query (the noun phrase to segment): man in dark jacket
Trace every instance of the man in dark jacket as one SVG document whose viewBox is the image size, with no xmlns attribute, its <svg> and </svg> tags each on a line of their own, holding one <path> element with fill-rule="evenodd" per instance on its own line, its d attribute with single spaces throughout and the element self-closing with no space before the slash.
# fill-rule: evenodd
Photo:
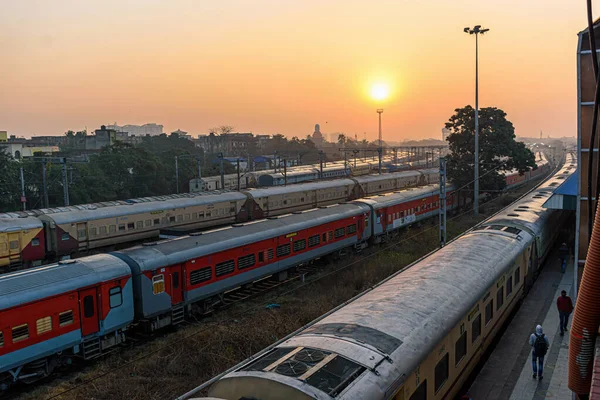
<svg viewBox="0 0 600 400">
<path fill-rule="evenodd" d="M 557 306 L 559 314 L 560 320 L 560 328 L 561 332 L 560 335 L 563 336 L 565 331 L 567 331 L 568 318 L 574 307 L 573 306 L 572 300 L 567 294 L 565 290 L 561 291 L 561 296 L 557 300 Z"/>
<path fill-rule="evenodd" d="M 567 262 L 569 258 L 569 248 L 566 243 L 562 243 L 559 249 L 559 255 L 561 262 L 561 273 L 565 273 Z"/>
</svg>

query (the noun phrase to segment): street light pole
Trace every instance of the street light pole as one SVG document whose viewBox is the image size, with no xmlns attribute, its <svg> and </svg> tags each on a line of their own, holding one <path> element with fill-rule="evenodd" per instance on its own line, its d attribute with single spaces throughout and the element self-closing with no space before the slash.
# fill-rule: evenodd
<svg viewBox="0 0 600 400">
<path fill-rule="evenodd" d="M 382 117 L 383 109 L 377 109 L 377 112 L 379 116 L 379 152 L 378 150 L 379 156 L 379 174 L 382 174 L 382 121 Z"/>
<path fill-rule="evenodd" d="M 478 38 L 479 34 L 483 34 L 489 31 L 489 29 L 482 29 L 480 25 L 475 25 L 472 29 L 468 27 L 464 28 L 464 32 L 473 35 L 474 33 L 476 40 L 476 61 L 475 104 L 475 128 L 474 137 L 475 141 L 474 160 L 474 197 L 473 206 L 475 215 L 479 215 L 479 125 L 478 92 Z"/>
</svg>

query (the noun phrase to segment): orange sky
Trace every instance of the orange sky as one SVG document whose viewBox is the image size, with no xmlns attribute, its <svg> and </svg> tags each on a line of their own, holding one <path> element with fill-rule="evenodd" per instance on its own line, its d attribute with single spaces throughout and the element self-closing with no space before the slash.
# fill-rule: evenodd
<svg viewBox="0 0 600 400">
<path fill-rule="evenodd" d="M 539 135 L 540 129 L 554 137 L 576 135 L 576 33 L 586 26 L 585 2 L 570 0 L 395 0 L 368 1 L 336 0 L 134 0 L 41 0 L 3 1 L 0 17 L 0 93 L 0 129 L 22 136 L 60 134 L 67 130 L 92 129 L 115 121 L 120 124 L 163 123 L 167 132 L 180 128 L 195 135 L 215 125 L 230 124 L 237 130 L 305 137 L 318 122 L 325 133 L 339 131 L 375 140 L 377 127 L 376 108 L 383 107 L 383 139 L 394 140 L 439 137 L 441 128 L 456 107 L 474 103 L 474 38 L 462 33 L 462 27 L 480 24 L 492 30 L 480 40 L 480 106 L 498 106 L 507 112 L 519 135 Z M 368 97 L 368 84 L 376 79 L 389 82 L 394 96 L 379 106 Z"/>
</svg>

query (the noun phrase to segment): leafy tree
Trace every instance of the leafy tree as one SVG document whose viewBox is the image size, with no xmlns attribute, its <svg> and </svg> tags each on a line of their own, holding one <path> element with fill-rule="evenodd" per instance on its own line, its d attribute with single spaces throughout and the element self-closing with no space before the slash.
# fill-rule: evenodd
<svg viewBox="0 0 600 400">
<path fill-rule="evenodd" d="M 498 172 L 516 169 L 522 174 L 531 169 L 536 169 L 535 156 L 522 142 L 516 142 L 513 124 L 507 119 L 504 111 L 495 107 L 490 107 L 479 110 L 479 165 L 480 191 L 495 191 L 505 189 L 505 178 Z M 456 109 L 445 126 L 450 132 L 447 138 L 449 145 L 450 153 L 447 164 L 447 171 L 449 179 L 459 187 L 466 185 L 472 190 L 474 174 L 474 109 L 468 104 L 465 108 Z"/>
</svg>

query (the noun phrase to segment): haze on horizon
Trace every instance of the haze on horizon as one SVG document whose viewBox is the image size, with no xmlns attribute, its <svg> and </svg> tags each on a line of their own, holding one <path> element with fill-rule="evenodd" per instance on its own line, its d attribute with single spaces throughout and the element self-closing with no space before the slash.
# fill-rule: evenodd
<svg viewBox="0 0 600 400">
<path fill-rule="evenodd" d="M 153 122 L 164 124 L 166 133 L 179 128 L 192 134 L 205 133 L 212 126 L 227 124 L 239 131 L 305 137 L 319 122 L 324 133 L 339 132 L 375 140 L 377 133 L 377 108 L 384 108 L 383 119 L 384 140 L 438 138 L 444 123 L 457 107 L 474 103 L 474 38 L 462 32 L 463 27 L 479 24 L 492 30 L 480 39 L 480 107 L 495 106 L 505 110 L 520 136 L 537 136 L 541 130 L 553 137 L 576 136 L 576 34 L 586 26 L 585 3 L 568 0 L 478 0 L 382 1 L 302 0 L 224 0 L 217 2 L 186 0 L 103 0 L 7 1 L 0 12 L 2 61 L 0 68 L 0 129 L 16 135 L 60 135 L 67 130 L 96 129 L 103 123 L 138 124 Z M 368 95 L 371 84 L 381 82 L 388 84 L 392 92 L 389 99 L 378 104 Z"/>
</svg>

